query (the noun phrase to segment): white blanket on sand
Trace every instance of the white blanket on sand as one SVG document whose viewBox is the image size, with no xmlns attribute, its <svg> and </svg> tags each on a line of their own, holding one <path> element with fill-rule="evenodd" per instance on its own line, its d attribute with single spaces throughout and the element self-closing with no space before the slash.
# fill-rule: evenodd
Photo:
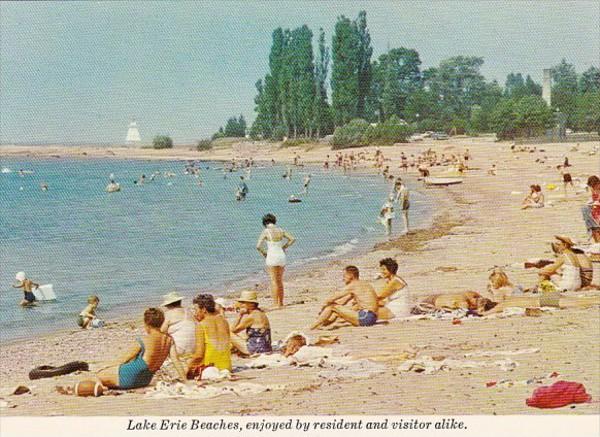
<svg viewBox="0 0 600 437">
<path fill-rule="evenodd" d="M 244 396 L 257 394 L 269 391 L 282 390 L 287 386 L 283 385 L 266 385 L 240 382 L 228 385 L 213 385 L 203 386 L 191 381 L 186 384 L 180 383 L 171 383 L 159 381 L 156 386 L 146 391 L 145 396 L 156 399 L 178 398 L 197 399 L 205 399 L 212 398 L 224 395 L 234 394 L 238 396 Z"/>
<path fill-rule="evenodd" d="M 454 369 L 477 368 L 483 368 L 498 367 L 504 371 L 512 370 L 518 366 L 518 363 L 507 358 L 491 362 L 485 361 L 474 361 L 450 359 L 445 359 L 438 361 L 429 356 L 423 356 L 416 359 L 407 361 L 398 367 L 399 372 L 414 372 L 428 374 L 432 374 L 441 371 L 446 371 Z"/>
<path fill-rule="evenodd" d="M 511 351 L 510 350 L 506 351 L 482 351 L 467 353 L 463 356 L 468 357 L 481 357 L 504 356 L 512 356 L 517 355 L 538 353 L 541 350 L 538 348 L 531 348 L 527 349 L 523 349 Z"/>
<path fill-rule="evenodd" d="M 382 373 L 386 370 L 386 366 L 366 359 L 355 360 L 346 356 L 334 356 L 332 348 L 309 346 L 304 346 L 292 356 L 288 357 L 278 354 L 262 355 L 245 364 L 247 368 L 274 368 L 286 366 L 311 367 L 315 367 L 324 369 L 317 375 L 322 378 L 366 378 L 378 373 Z"/>
</svg>

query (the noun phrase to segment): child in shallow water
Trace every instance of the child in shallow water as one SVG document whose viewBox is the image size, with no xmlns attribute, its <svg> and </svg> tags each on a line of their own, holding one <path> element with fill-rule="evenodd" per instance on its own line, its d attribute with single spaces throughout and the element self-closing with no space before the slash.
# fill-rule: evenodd
<svg viewBox="0 0 600 437">
<path fill-rule="evenodd" d="M 78 318 L 77 323 L 82 329 L 86 329 L 90 327 L 93 320 L 97 318 L 95 313 L 97 308 L 99 304 L 99 299 L 96 295 L 92 295 L 87 299 L 88 305 L 84 309 L 79 315 Z"/>
<path fill-rule="evenodd" d="M 20 304 L 22 306 L 28 306 L 35 305 L 36 300 L 33 290 L 39 287 L 39 284 L 35 283 L 26 277 L 25 272 L 18 272 L 15 279 L 19 282 L 15 285 L 13 285 L 13 288 L 22 288 L 24 293 L 24 297 Z"/>
</svg>

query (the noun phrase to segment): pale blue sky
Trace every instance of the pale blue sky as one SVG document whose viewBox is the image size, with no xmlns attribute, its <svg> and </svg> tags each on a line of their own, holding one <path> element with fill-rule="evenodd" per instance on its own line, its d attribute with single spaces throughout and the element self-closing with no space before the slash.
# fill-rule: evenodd
<svg viewBox="0 0 600 437">
<path fill-rule="evenodd" d="M 424 67 L 437 65 L 441 59 L 456 55 L 476 55 L 484 57 L 483 73 L 489 79 L 498 79 L 502 84 L 510 71 L 531 74 L 536 81 L 541 82 L 542 69 L 557 63 L 564 57 L 580 71 L 600 63 L 600 1 L 510 1 L 279 2 L 275 1 L 173 2 L 0 3 L 0 142 L 72 142 L 119 143 L 124 141 L 129 118 L 136 117 L 143 140 L 148 141 L 157 133 L 170 134 L 177 143 L 188 143 L 211 134 L 231 115 L 242 113 L 251 121 L 254 117 L 255 82 L 267 72 L 272 30 L 277 27 L 295 27 L 306 23 L 316 35 L 323 26 L 329 43 L 337 15 L 344 14 L 353 18 L 365 8 L 376 57 L 390 47 L 404 46 L 419 51 Z"/>
</svg>

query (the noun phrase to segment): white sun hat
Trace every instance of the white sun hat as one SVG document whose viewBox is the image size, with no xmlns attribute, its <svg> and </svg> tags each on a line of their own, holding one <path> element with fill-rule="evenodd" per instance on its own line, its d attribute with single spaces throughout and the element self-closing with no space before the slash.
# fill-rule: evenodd
<svg viewBox="0 0 600 437">
<path fill-rule="evenodd" d="M 16 273 L 15 279 L 22 282 L 23 281 L 27 278 L 26 277 L 25 272 L 21 272 L 23 271 Z"/>
</svg>

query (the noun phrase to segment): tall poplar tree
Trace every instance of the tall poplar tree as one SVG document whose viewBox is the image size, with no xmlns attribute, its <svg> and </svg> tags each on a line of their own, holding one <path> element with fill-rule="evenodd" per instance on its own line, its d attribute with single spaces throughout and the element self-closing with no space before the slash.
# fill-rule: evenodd
<svg viewBox="0 0 600 437">
<path fill-rule="evenodd" d="M 332 96 L 332 106 L 335 126 L 339 126 L 345 124 L 356 116 L 359 91 L 358 70 L 358 63 L 359 43 L 355 25 L 351 20 L 344 16 L 340 16 L 336 22 L 334 34 L 332 38 L 332 74 L 331 78 Z"/>
<path fill-rule="evenodd" d="M 360 118 L 365 118 L 365 102 L 370 91 L 372 74 L 371 67 L 371 57 L 373 52 L 370 35 L 367 25 L 366 12 L 365 10 L 359 12 L 358 18 L 354 23 L 357 35 L 357 67 L 358 69 L 357 74 L 358 88 L 356 116 Z"/>
</svg>

